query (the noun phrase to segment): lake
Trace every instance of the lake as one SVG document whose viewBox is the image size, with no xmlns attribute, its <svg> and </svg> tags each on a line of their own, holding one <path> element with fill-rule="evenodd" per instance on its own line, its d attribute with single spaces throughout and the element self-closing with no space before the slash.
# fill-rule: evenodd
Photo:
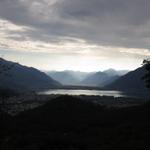
<svg viewBox="0 0 150 150">
<path fill-rule="evenodd" d="M 120 91 L 116 91 L 100 90 L 81 90 L 73 89 L 75 90 L 69 89 L 52 89 L 45 91 L 37 93 L 39 94 L 49 95 L 53 94 L 68 95 L 87 95 L 102 96 L 106 96 L 121 97 L 127 97 L 129 96 L 124 93 Z"/>
</svg>

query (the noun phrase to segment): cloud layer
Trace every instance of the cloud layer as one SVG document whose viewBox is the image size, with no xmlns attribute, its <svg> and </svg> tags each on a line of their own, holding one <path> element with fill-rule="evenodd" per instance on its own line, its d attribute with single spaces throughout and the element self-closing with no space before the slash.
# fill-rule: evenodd
<svg viewBox="0 0 150 150">
<path fill-rule="evenodd" d="M 44 52 L 72 55 L 76 54 L 97 56 L 102 57 L 126 57 L 126 55 L 132 57 L 143 58 L 150 57 L 150 0 L 31 0 L 0 0 L 0 48 L 6 48 L 27 51 Z"/>
</svg>

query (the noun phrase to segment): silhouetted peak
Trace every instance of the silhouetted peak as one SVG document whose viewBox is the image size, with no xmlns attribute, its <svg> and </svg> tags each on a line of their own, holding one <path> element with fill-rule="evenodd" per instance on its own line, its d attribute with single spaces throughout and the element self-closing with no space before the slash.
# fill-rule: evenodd
<svg viewBox="0 0 150 150">
<path fill-rule="evenodd" d="M 54 80 L 50 77 L 48 76 L 44 73 L 35 68 L 22 65 L 18 63 L 10 61 L 8 61 L 2 58 L 0 58 L 0 72 L 1 70 L 0 79 L 0 87 L 14 89 L 39 89 L 55 87 L 61 86 L 62 85 L 58 82 Z"/>
<path fill-rule="evenodd" d="M 137 90 L 135 91 L 139 90 L 141 91 L 141 90 L 145 91 L 146 89 L 144 84 L 144 80 L 143 82 L 142 78 L 146 72 L 145 68 L 143 67 L 139 67 L 141 68 L 137 68 L 136 70 L 131 71 L 125 75 L 121 77 L 112 83 L 107 86 L 107 88 L 111 89 L 120 90 Z"/>
</svg>

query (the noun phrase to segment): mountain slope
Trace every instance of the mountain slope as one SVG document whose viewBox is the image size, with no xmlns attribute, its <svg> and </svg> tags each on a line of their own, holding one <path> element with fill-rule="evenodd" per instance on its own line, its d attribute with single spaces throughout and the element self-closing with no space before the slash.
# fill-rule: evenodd
<svg viewBox="0 0 150 150">
<path fill-rule="evenodd" d="M 130 71 L 126 70 L 116 70 L 111 68 L 102 72 L 106 73 L 107 75 L 116 76 L 122 76 L 128 73 Z"/>
<path fill-rule="evenodd" d="M 81 84 L 91 86 L 98 86 L 102 87 L 110 83 L 119 78 L 120 77 L 116 75 L 114 76 L 109 75 L 106 73 L 102 72 L 98 72 L 89 76 L 81 82 Z"/>
<path fill-rule="evenodd" d="M 9 88 L 18 89 L 22 88 L 27 89 L 35 89 L 50 88 L 60 86 L 61 84 L 51 78 L 44 73 L 34 68 L 30 67 L 23 66 L 17 63 L 12 62 L 4 60 L 5 59 L 0 59 L 0 81 L 1 79 L 0 86 L 2 88 Z"/>
<path fill-rule="evenodd" d="M 132 71 L 121 77 L 117 80 L 107 86 L 106 87 L 106 88 L 118 90 L 132 90 L 130 89 L 135 90 L 146 90 L 144 82 L 141 78 L 143 77 L 146 72 L 145 68 L 143 67 L 137 69 L 133 71 Z"/>
</svg>

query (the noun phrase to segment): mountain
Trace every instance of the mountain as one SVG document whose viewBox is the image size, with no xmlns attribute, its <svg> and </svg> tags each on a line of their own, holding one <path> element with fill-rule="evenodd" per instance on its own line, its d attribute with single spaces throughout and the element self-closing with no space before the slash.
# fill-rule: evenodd
<svg viewBox="0 0 150 150">
<path fill-rule="evenodd" d="M 20 89 L 37 89 L 50 88 L 57 87 L 61 85 L 60 83 L 54 80 L 48 76 L 44 73 L 34 68 L 30 67 L 28 67 L 21 65 L 20 64 L 5 60 L 1 58 L 0 59 L 0 87 L 3 88 Z"/>
<path fill-rule="evenodd" d="M 64 85 L 73 85 L 90 86 L 100 86 L 102 87 L 108 84 L 109 84 L 115 80 L 119 78 L 119 76 L 123 75 L 129 71 L 125 70 L 120 70 L 120 71 L 112 69 L 109 69 L 102 72 L 87 72 L 73 71 L 69 70 L 63 71 L 50 71 L 46 72 L 47 74 L 48 75 L 54 79 L 54 80 L 58 81 Z"/>
<path fill-rule="evenodd" d="M 73 71 L 68 70 L 64 71 L 50 71 L 46 72 L 46 74 L 53 78 L 55 80 L 63 84 L 64 85 L 79 85 L 81 80 L 82 80 L 87 76 L 88 76 L 89 73 L 77 71 Z"/>
<path fill-rule="evenodd" d="M 128 70 L 118 70 L 117 73 L 118 71 L 118 75 L 122 76 L 128 73 L 129 72 L 131 71 Z"/>
<path fill-rule="evenodd" d="M 116 70 L 111 68 L 102 72 L 106 73 L 107 75 L 114 76 L 122 76 L 128 73 L 130 71 L 128 70 Z"/>
<path fill-rule="evenodd" d="M 117 75 L 112 75 L 105 72 L 97 72 L 95 73 L 91 75 L 90 75 L 81 82 L 82 85 L 91 86 L 98 86 L 102 87 L 110 83 L 119 78 L 119 76 Z"/>
<path fill-rule="evenodd" d="M 94 73 L 92 72 L 88 72 L 76 71 L 69 70 L 65 71 L 67 72 L 76 78 L 80 81 L 81 81 L 87 77 L 88 76 Z"/>
<path fill-rule="evenodd" d="M 144 82 L 141 78 L 143 77 L 146 72 L 145 68 L 143 67 L 141 67 L 137 69 L 133 71 L 132 71 L 121 77 L 112 83 L 106 86 L 106 88 L 111 89 L 120 90 L 124 90 L 128 91 L 133 90 L 140 90 L 144 91 L 146 90 Z"/>
</svg>

